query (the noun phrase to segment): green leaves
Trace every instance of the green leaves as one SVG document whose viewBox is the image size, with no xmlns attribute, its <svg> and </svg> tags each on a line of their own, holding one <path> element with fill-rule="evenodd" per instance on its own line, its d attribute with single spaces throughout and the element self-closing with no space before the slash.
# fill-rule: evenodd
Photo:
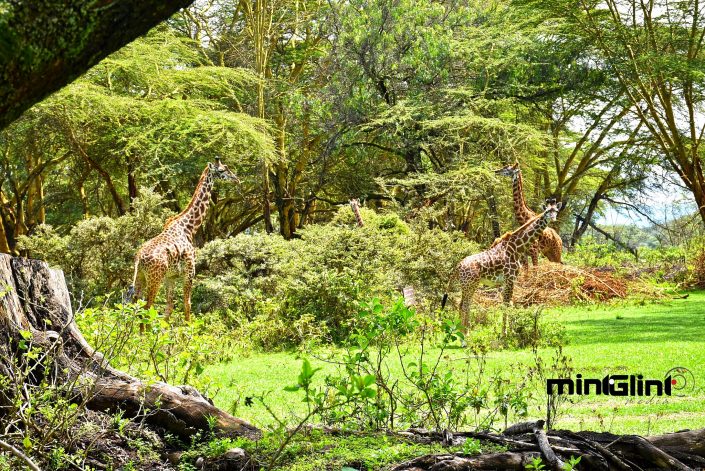
<svg viewBox="0 0 705 471">
<path fill-rule="evenodd" d="M 290 392 L 295 392 L 301 389 L 308 391 L 311 385 L 312 379 L 315 373 L 322 368 L 313 368 L 310 363 L 308 359 L 304 359 L 302 365 L 301 371 L 298 376 L 297 383 L 296 385 L 290 386 L 285 387 L 284 390 Z"/>
</svg>

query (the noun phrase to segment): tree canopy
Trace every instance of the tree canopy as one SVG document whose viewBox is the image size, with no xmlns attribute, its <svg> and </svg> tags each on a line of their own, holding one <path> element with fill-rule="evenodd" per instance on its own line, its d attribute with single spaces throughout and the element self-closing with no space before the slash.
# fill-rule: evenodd
<svg viewBox="0 0 705 471">
<path fill-rule="evenodd" d="M 370 207 L 391 207 L 406 219 L 449 230 L 461 230 L 473 241 L 489 243 L 500 229 L 513 227 L 510 185 L 492 171 L 515 160 L 521 163 L 529 205 L 538 209 L 546 197 L 556 197 L 566 203 L 558 221 L 566 243 L 577 243 L 592 220 L 608 205 L 626 207 L 625 201 L 658 185 L 648 174 L 660 167 L 691 196 L 698 208 L 705 207 L 702 170 L 702 5 L 665 0 L 643 4 L 629 0 L 600 3 L 519 0 L 426 2 L 411 0 L 320 2 L 199 0 L 145 36 L 104 59 L 73 84 L 29 110 L 0 136 L 3 152 L 0 250 L 15 251 L 17 238 L 46 222 L 64 231 L 83 217 L 125 215 L 144 188 L 156 191 L 174 212 L 185 205 L 205 162 L 219 155 L 243 177 L 242 187 L 217 190 L 217 200 L 201 233 L 204 240 L 252 229 L 278 233 L 290 240 L 305 225 L 329 220 L 340 205 L 355 197 Z M 650 207 L 630 205 L 648 216 Z"/>
</svg>

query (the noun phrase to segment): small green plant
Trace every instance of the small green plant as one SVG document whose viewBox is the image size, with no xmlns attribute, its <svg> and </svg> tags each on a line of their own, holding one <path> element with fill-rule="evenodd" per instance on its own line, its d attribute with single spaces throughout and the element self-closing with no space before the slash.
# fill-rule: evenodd
<svg viewBox="0 0 705 471">
<path fill-rule="evenodd" d="M 467 455 L 473 455 L 482 453 L 481 443 L 478 439 L 472 438 L 467 438 L 463 444 L 462 448 L 462 452 Z"/>
<path fill-rule="evenodd" d="M 112 366 L 149 381 L 160 381 L 176 384 L 190 384 L 213 398 L 222 386 L 216 379 L 204 374 L 206 364 L 229 360 L 232 354 L 232 346 L 225 324 L 214 319 L 199 317 L 186 324 L 180 322 L 179 313 L 173 313 L 169 321 L 154 307 L 145 309 L 142 301 L 132 304 L 119 304 L 88 308 L 77 315 L 77 322 L 89 343 L 101 351 L 109 347 L 112 354 Z M 139 324 L 146 325 L 145 334 L 139 334 Z"/>
<path fill-rule="evenodd" d="M 525 468 L 527 470 L 532 470 L 537 471 L 546 469 L 545 465 L 540 457 L 537 457 L 533 459 L 531 463 L 527 464 Z"/>
<path fill-rule="evenodd" d="M 130 420 L 126 418 L 123 418 L 124 413 L 121 409 L 111 416 L 111 425 L 114 430 L 121 436 L 125 436 L 125 427 L 129 424 Z"/>
<path fill-rule="evenodd" d="M 565 463 L 563 469 L 566 471 L 573 471 L 577 469 L 577 465 L 580 463 L 582 456 L 575 457 L 571 455 L 570 459 Z"/>
</svg>

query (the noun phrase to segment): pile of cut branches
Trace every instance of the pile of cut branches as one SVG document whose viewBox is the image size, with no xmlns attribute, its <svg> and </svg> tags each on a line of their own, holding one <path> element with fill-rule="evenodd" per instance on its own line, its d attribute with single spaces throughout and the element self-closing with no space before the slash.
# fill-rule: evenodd
<svg viewBox="0 0 705 471">
<path fill-rule="evenodd" d="M 507 448 L 504 452 L 474 455 L 466 455 L 462 453 L 427 455 L 410 460 L 395 467 L 392 471 L 425 471 L 502 470 L 522 470 L 540 459 L 546 470 L 561 470 L 568 469 L 567 463 L 580 461 L 576 469 L 585 470 L 633 470 L 656 469 L 681 470 L 703 469 L 705 465 L 705 430 L 683 431 L 645 438 L 637 435 L 618 435 L 586 431 L 576 432 L 561 430 L 544 431 L 544 420 L 526 422 L 511 426 L 501 434 L 473 432 L 449 434 L 412 430 L 408 434 L 419 440 L 438 441 L 452 445 L 458 445 L 470 438 L 499 445 Z"/>
<path fill-rule="evenodd" d="M 522 269 L 514 289 L 514 303 L 526 306 L 539 304 L 548 305 L 563 305 L 575 302 L 594 302 L 626 297 L 627 293 L 633 291 L 630 283 L 614 274 L 594 269 L 579 268 L 568 265 L 548 262 L 544 262 L 535 267 L 531 266 L 528 270 Z M 500 299 L 498 290 L 483 291 L 478 296 L 477 302 L 482 305 L 495 303 Z"/>
</svg>

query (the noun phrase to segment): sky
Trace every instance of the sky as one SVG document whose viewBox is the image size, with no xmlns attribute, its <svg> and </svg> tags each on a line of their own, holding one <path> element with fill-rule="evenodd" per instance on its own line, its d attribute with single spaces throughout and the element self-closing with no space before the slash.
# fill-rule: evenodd
<svg viewBox="0 0 705 471">
<path fill-rule="evenodd" d="M 661 188 L 653 189 L 643 193 L 638 201 L 622 200 L 640 207 L 650 208 L 650 217 L 656 221 L 662 223 L 696 211 L 696 206 L 691 196 L 680 187 L 664 180 L 659 181 Z M 600 225 L 612 225 L 635 224 L 641 227 L 650 226 L 649 221 L 635 211 L 623 206 L 615 207 L 611 205 L 605 208 L 604 214 L 595 218 L 595 222 Z"/>
</svg>

